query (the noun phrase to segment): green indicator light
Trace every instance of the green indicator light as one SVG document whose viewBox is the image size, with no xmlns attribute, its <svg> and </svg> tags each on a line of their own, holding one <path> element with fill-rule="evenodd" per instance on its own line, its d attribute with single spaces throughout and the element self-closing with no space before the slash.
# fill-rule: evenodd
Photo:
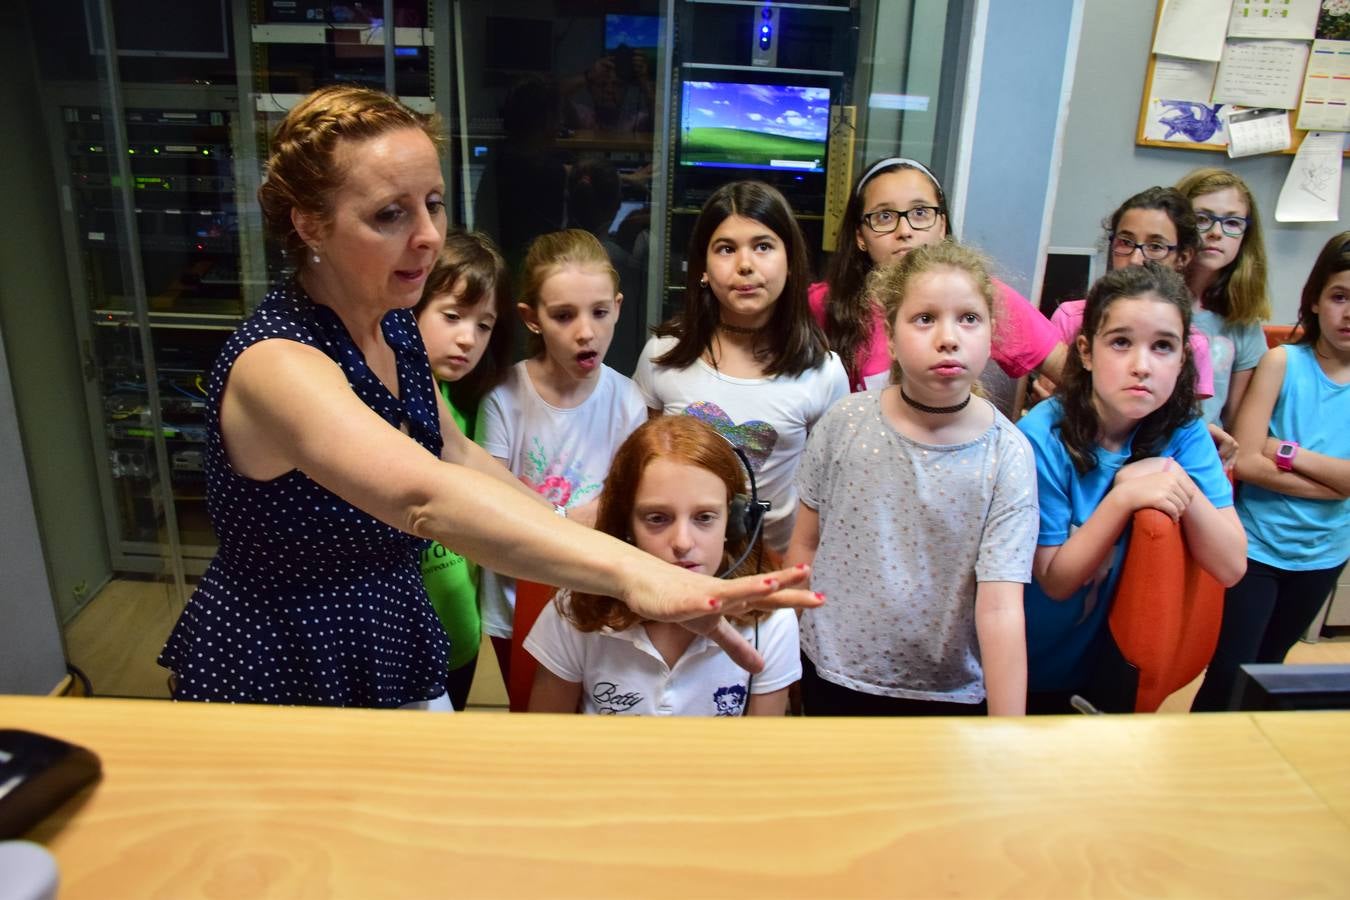
<svg viewBox="0 0 1350 900">
<path fill-rule="evenodd" d="M 128 153 L 131 155 L 135 155 L 136 151 L 134 148 L 128 148 Z"/>
</svg>

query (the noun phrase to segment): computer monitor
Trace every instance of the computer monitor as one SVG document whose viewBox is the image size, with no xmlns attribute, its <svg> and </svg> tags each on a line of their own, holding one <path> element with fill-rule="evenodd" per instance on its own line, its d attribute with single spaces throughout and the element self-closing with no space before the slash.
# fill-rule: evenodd
<svg viewBox="0 0 1350 900">
<path fill-rule="evenodd" d="M 831 91 L 825 87 L 710 81 L 685 81 L 682 94 L 679 160 L 680 166 L 819 173 L 824 172 Z"/>
<path fill-rule="evenodd" d="M 1240 667 L 1229 709 L 1246 711 L 1295 710 L 1350 710 L 1350 664 L 1247 664 Z"/>
<path fill-rule="evenodd" d="M 653 55 L 659 44 L 660 20 L 659 16 L 616 14 L 611 13 L 604 16 L 604 50 L 609 54 L 624 45 L 636 50 L 650 51 Z"/>
<path fill-rule="evenodd" d="M 143 0 L 132 9 L 130 4 L 112 4 L 118 57 L 196 58 L 229 58 L 228 22 L 225 0 L 201 0 L 189 3 L 178 0 Z M 102 32 L 85 23 L 91 54 L 104 55 Z"/>
</svg>

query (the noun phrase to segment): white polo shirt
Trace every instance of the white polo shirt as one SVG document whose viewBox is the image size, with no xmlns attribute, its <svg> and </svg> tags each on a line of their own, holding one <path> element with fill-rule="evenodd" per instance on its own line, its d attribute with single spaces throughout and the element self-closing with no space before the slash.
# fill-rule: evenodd
<svg viewBox="0 0 1350 900">
<path fill-rule="evenodd" d="M 801 678 L 797 617 L 792 610 L 777 610 L 759 622 L 758 649 L 767 665 L 753 680 L 712 641 L 698 634 L 673 668 L 668 666 L 640 623 L 618 632 L 610 629 L 587 633 L 579 632 L 559 611 L 557 603 L 570 603 L 570 592 L 560 591 L 555 602 L 547 604 L 524 642 L 525 649 L 543 666 L 562 680 L 581 684 L 583 714 L 669 716 L 740 716 L 747 701 L 747 688 L 755 694 L 767 694 L 787 687 Z M 753 625 L 738 629 L 753 645 L 756 640 Z"/>
</svg>

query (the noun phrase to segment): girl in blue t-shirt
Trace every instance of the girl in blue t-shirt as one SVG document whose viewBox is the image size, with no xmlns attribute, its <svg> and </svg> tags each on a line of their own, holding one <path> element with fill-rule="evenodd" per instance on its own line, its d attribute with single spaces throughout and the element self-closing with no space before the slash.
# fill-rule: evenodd
<svg viewBox="0 0 1350 900">
<path fill-rule="evenodd" d="M 1227 586 L 1236 582 L 1244 572 L 1246 542 L 1216 448 L 1196 410 L 1194 362 L 1185 337 L 1190 326 L 1191 300 L 1180 276 L 1165 265 L 1149 261 L 1107 273 L 1090 288 L 1081 329 L 1067 364 L 1062 389 L 1052 400 L 1039 405 L 1018 423 L 1035 451 L 1040 505 L 1040 529 L 1031 583 L 1025 594 L 1028 665 L 1028 712 L 1069 712 L 1068 697 L 1084 692 L 1109 647 L 1106 613 L 1114 590 L 1127 527 L 1136 509 L 1155 507 L 1181 523 L 1190 552 L 1207 571 Z M 1107 698 L 1098 694 L 1094 702 L 1110 705 Z"/>
<path fill-rule="evenodd" d="M 1249 538 L 1247 575 L 1226 593 L 1221 631 L 1214 657 L 1191 709 L 1199 712 L 1228 708 L 1238 667 L 1244 663 L 1279 663 L 1310 624 L 1336 584 L 1350 551 L 1350 437 L 1345 427 L 1350 420 L 1350 230 L 1332 237 L 1319 256 L 1303 289 L 1298 320 L 1304 335 L 1295 343 L 1270 349 L 1260 360 L 1234 424 L 1240 447 L 1236 474 L 1243 482 L 1236 508 Z"/>
</svg>

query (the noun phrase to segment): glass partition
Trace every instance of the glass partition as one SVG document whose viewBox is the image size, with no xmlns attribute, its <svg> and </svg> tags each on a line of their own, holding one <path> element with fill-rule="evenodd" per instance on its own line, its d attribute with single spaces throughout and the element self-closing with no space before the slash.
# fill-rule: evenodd
<svg viewBox="0 0 1350 900">
<path fill-rule="evenodd" d="M 155 593 L 155 623 L 128 619 L 142 646 L 120 653 L 151 671 L 158 643 L 215 550 L 204 494 L 205 377 L 224 340 L 285 271 L 284 259 L 265 242 L 256 196 L 271 130 L 306 91 L 340 81 L 389 90 L 417 110 L 441 115 L 449 140 L 444 169 L 453 224 L 488 232 L 516 265 L 534 236 L 565 226 L 591 230 L 612 255 L 627 303 L 606 362 L 630 373 L 651 326 L 681 306 L 688 233 L 703 201 L 721 182 L 750 177 L 771 181 L 787 193 L 807 233 L 817 273 L 824 265 L 853 173 L 862 159 L 900 151 L 946 168 L 958 96 L 965 4 L 837 0 L 768 4 L 734 0 L 405 0 L 360 3 L 310 0 L 24 0 L 22 20 L 31 33 L 46 133 L 29 138 L 45 146 L 58 189 L 50 204 L 64 244 L 73 332 L 61 353 L 78 359 L 87 390 L 73 408 L 52 413 L 86 419 L 91 446 L 70 449 L 97 470 L 99 496 L 87 502 L 106 534 L 107 570 L 87 575 L 89 609 L 127 604 L 126 585 L 148 584 Z M 802 119 L 787 125 L 749 115 L 764 100 Z M 110 693 L 164 693 L 144 680 Z"/>
</svg>

